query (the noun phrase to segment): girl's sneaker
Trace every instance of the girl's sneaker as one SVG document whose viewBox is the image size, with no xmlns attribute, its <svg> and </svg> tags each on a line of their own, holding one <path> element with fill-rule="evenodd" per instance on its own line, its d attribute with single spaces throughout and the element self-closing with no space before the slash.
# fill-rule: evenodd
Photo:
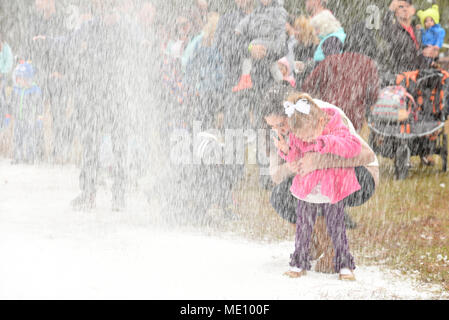
<svg viewBox="0 0 449 320">
<path fill-rule="evenodd" d="M 293 267 L 288 271 L 283 274 L 291 278 L 298 278 L 306 275 L 307 274 L 306 270 L 305 270 L 301 268 Z"/>
<path fill-rule="evenodd" d="M 339 273 L 339 280 L 354 281 L 356 280 L 355 276 L 353 272 L 353 271 L 348 268 L 342 268 Z"/>
</svg>

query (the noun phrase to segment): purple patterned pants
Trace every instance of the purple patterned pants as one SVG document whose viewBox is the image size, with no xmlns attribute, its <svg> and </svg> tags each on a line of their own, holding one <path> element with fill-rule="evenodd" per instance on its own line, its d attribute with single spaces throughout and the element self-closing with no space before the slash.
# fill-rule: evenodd
<svg viewBox="0 0 449 320">
<path fill-rule="evenodd" d="M 344 221 L 344 205 L 343 201 L 333 204 L 326 203 L 324 204 L 317 204 L 309 203 L 299 200 L 298 204 L 297 213 L 296 233 L 295 242 L 295 250 L 291 257 L 290 266 L 300 268 L 307 270 L 311 270 L 310 257 L 309 253 L 310 249 L 311 237 L 317 214 L 325 217 L 327 228 L 330 236 L 332 240 L 335 252 L 334 261 L 334 267 L 337 274 L 343 268 L 355 269 L 354 259 L 350 253 L 346 233 L 346 229 Z"/>
</svg>

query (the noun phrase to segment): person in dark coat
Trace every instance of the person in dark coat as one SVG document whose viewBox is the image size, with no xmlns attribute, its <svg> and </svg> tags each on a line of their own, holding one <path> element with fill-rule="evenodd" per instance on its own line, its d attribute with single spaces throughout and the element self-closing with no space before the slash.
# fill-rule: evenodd
<svg viewBox="0 0 449 320">
<path fill-rule="evenodd" d="M 242 62 L 245 57 L 246 52 L 243 39 L 235 34 L 235 29 L 238 24 L 244 17 L 252 12 L 254 8 L 254 1 L 250 0 L 235 0 L 236 9 L 229 12 L 221 16 L 218 23 L 214 38 L 214 46 L 220 53 L 223 65 L 224 79 L 223 87 L 230 90 L 237 83 L 241 73 L 241 68 Z"/>
<path fill-rule="evenodd" d="M 77 120 L 80 124 L 81 142 L 83 148 L 80 177 L 80 184 L 81 194 L 70 203 L 77 210 L 87 210 L 95 207 L 99 162 L 99 152 L 101 140 L 106 133 L 110 133 L 114 158 L 112 166 L 112 209 L 116 211 L 125 209 L 125 184 L 127 176 L 126 167 L 126 162 L 128 135 L 130 123 L 128 119 L 131 106 L 136 100 L 133 91 L 137 77 L 135 73 L 137 60 L 134 55 L 138 52 L 129 29 L 124 27 L 119 21 L 120 17 L 113 13 L 112 8 L 103 2 L 98 2 L 97 13 L 93 20 L 79 34 L 80 51 L 76 59 L 77 64 L 77 92 L 75 104 L 77 108 Z"/>
<path fill-rule="evenodd" d="M 366 21 L 359 21 L 350 24 L 346 30 L 347 36 L 344 47 L 344 52 L 355 52 L 363 54 L 377 62 L 379 55 L 379 50 L 375 39 L 378 33 L 374 28 L 370 29 L 366 27 Z"/>
<path fill-rule="evenodd" d="M 65 7 L 61 3 L 54 0 L 35 1 L 34 6 L 30 8 L 28 18 L 26 23 L 29 29 L 29 33 L 25 42 L 26 46 L 23 58 L 31 59 L 36 67 L 37 82 L 41 85 L 43 92 L 43 98 L 50 103 L 50 107 L 52 119 L 52 126 L 53 140 L 51 154 L 51 160 L 63 161 L 64 155 L 67 151 L 66 145 L 69 145 L 68 136 L 68 122 L 66 119 L 67 105 L 69 93 L 68 90 L 69 84 L 70 64 L 69 57 L 71 56 L 70 47 L 70 36 L 72 32 L 66 23 L 67 18 L 64 14 Z"/>
<path fill-rule="evenodd" d="M 412 19 L 416 11 L 414 6 L 412 0 L 393 0 L 384 16 L 380 32 L 381 36 L 380 48 L 383 48 L 383 52 L 378 62 L 382 71 L 382 78 L 384 85 L 388 85 L 393 84 L 396 75 L 404 72 L 416 70 L 425 67 L 426 61 L 425 57 L 435 57 L 439 54 L 428 48 L 422 50 L 422 55 L 420 55 L 420 41 L 417 30 L 412 24 Z"/>
</svg>

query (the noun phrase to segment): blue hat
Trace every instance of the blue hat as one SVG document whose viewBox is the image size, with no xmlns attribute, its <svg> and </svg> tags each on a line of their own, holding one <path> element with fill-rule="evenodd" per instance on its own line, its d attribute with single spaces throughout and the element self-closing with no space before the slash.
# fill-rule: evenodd
<svg viewBox="0 0 449 320">
<path fill-rule="evenodd" d="M 33 66 L 29 63 L 28 62 L 24 62 L 24 63 L 19 64 L 16 68 L 14 72 L 16 77 L 20 77 L 30 79 L 34 77 L 34 70 Z"/>
</svg>

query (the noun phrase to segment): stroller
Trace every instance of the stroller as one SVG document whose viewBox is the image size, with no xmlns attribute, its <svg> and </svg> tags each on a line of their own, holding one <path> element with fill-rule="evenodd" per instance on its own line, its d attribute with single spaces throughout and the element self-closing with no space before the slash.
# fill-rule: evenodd
<svg viewBox="0 0 449 320">
<path fill-rule="evenodd" d="M 447 171 L 448 142 L 447 136 L 444 131 L 445 122 L 449 113 L 448 89 L 449 81 L 449 73 L 441 69 L 431 68 L 402 73 L 396 77 L 396 84 L 406 89 L 406 92 L 402 98 L 406 103 L 409 114 L 408 118 L 400 122 L 398 118 L 388 119 L 373 111 L 375 106 L 367 110 L 368 126 L 370 130 L 369 143 L 375 153 L 387 158 L 394 159 L 395 177 L 400 180 L 407 179 L 410 166 L 410 156 L 420 156 L 422 160 L 427 156 L 435 154 L 442 157 L 442 172 Z"/>
</svg>

